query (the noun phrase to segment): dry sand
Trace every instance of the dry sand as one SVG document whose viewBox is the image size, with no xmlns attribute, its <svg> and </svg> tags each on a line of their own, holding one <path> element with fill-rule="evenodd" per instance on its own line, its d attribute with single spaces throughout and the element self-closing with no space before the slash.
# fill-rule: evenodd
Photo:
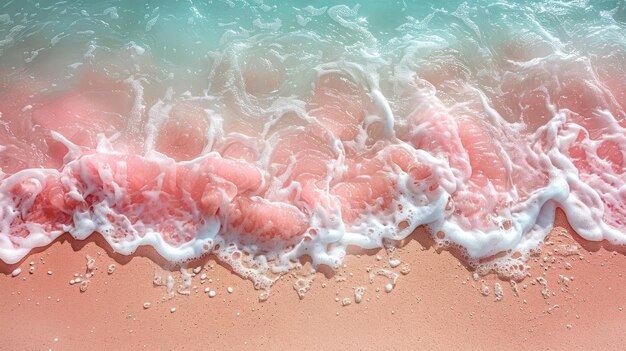
<svg viewBox="0 0 626 351">
<path fill-rule="evenodd" d="M 344 268 L 334 274 L 316 274 L 310 290 L 301 300 L 293 287 L 296 278 L 308 269 L 285 276 L 278 281 L 267 301 L 259 303 L 259 294 L 250 283 L 236 276 L 210 258 L 190 265 L 188 271 L 200 264 L 205 268 L 192 279 L 191 295 L 176 294 L 168 299 L 165 286 L 154 286 L 153 276 L 175 276 L 177 286 L 182 283 L 180 271 L 169 272 L 150 259 L 151 250 L 143 250 L 131 258 L 109 253 L 96 237 L 81 243 L 64 237 L 44 250 L 33 253 L 18 265 L 4 267 L 0 279 L 2 350 L 129 350 L 272 349 L 328 350 L 409 349 L 529 349 L 533 350 L 622 349 L 626 346 L 626 255 L 600 243 L 588 243 L 569 238 L 575 235 L 560 214 L 557 228 L 551 235 L 541 255 L 531 260 L 531 277 L 517 284 L 519 296 L 515 295 L 510 283 L 491 275 L 474 280 L 472 273 L 448 252 L 436 252 L 422 230 L 392 255 L 402 263 L 391 269 L 386 251 L 372 252 L 347 257 Z M 93 256 L 97 268 L 84 293 L 80 291 L 80 284 L 69 285 L 75 273 L 86 275 L 86 255 Z M 390 279 L 377 275 L 371 284 L 367 267 L 372 273 L 383 267 L 399 274 L 396 286 L 389 294 L 384 290 Z M 564 252 L 563 244 L 580 246 L 579 252 L 568 256 L 554 253 L 554 249 Z M 354 287 L 365 287 L 363 302 L 355 303 Z M 494 293 L 496 282 L 502 286 L 503 298 L 497 302 Z M 548 291 L 544 291 L 536 277 L 546 278 Z M 213 299 L 203 292 L 206 286 L 217 293 Z M 11 277 L 11 271 L 19 266 L 23 271 L 16 277 Z M 106 273 L 110 263 L 117 266 L 112 274 Z M 411 269 L 407 275 L 399 273 L 406 265 Z M 206 283 L 200 284 L 200 275 L 207 274 Z M 482 294 L 484 285 L 490 289 L 487 297 Z M 345 298 L 350 298 L 350 305 L 341 306 Z M 35 270 L 29 273 L 31 261 Z"/>
</svg>

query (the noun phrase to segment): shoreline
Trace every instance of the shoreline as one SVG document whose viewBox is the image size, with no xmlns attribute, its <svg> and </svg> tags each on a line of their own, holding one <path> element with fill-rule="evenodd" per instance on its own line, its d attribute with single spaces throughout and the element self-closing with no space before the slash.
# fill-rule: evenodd
<svg viewBox="0 0 626 351">
<path fill-rule="evenodd" d="M 63 236 L 47 247 L 36 249 L 17 265 L 3 265 L 0 280 L 1 313 L 8 317 L 2 327 L 12 331 L 4 340 L 10 349 L 120 349 L 197 349 L 223 346 L 238 349 L 272 349 L 298 346 L 302 349 L 336 348 L 361 349 L 418 347 L 428 349 L 464 348 L 499 349 L 512 345 L 525 349 L 606 348 L 626 344 L 626 303 L 623 299 L 626 283 L 622 268 L 626 266 L 626 254 L 605 243 L 585 242 L 574 233 L 560 212 L 540 256 L 529 259 L 530 276 L 517 284 L 518 298 L 509 282 L 499 280 L 493 273 L 474 280 L 473 273 L 448 251 L 438 251 L 421 236 L 413 234 L 392 256 L 402 262 L 393 268 L 385 250 L 347 255 L 342 268 L 335 272 L 323 270 L 314 274 L 310 289 L 301 300 L 293 286 L 306 287 L 309 277 L 309 264 L 278 279 L 267 302 L 259 302 L 259 293 L 250 281 L 240 278 L 209 256 L 186 264 L 191 268 L 200 265 L 204 268 L 191 279 L 191 288 L 176 292 L 184 280 L 179 271 L 163 269 L 169 265 L 149 247 L 140 248 L 132 257 L 113 253 L 99 234 L 81 242 Z M 75 274 L 85 274 L 87 255 L 93 257 L 97 268 L 85 291 L 81 293 L 79 284 L 69 285 Z M 163 281 L 170 275 L 176 280 L 173 298 L 168 296 L 166 287 L 153 284 L 155 274 Z M 393 272 L 399 277 L 391 292 L 385 292 L 390 280 L 383 275 L 369 275 L 381 269 Z M 563 255 L 553 252 L 560 245 L 576 245 L 578 253 Z M 365 288 L 362 302 L 356 304 L 354 290 L 357 286 Z M 23 270 L 16 278 L 9 274 L 18 266 Z M 502 298 L 496 302 L 497 283 L 501 286 Z M 203 290 L 208 286 L 217 294 L 212 298 Z M 116 264 L 115 272 L 108 274 L 107 267 Z M 200 284 L 200 274 L 207 274 L 204 284 Z M 31 261 L 35 269 L 33 275 L 28 272 Z M 401 273 L 405 266 L 411 270 L 407 274 Z M 490 292 L 484 296 L 486 286 Z"/>
</svg>

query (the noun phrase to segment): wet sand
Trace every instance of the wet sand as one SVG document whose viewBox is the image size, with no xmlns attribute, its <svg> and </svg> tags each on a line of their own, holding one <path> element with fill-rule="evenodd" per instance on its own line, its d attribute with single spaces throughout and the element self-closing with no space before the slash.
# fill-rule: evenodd
<svg viewBox="0 0 626 351">
<path fill-rule="evenodd" d="M 189 265 L 188 271 L 201 264 L 204 268 L 193 278 L 190 295 L 175 294 L 168 299 L 165 286 L 154 286 L 155 274 L 165 279 L 169 274 L 176 278 L 176 287 L 182 282 L 180 271 L 168 272 L 147 248 L 131 258 L 110 253 L 96 236 L 82 243 L 65 236 L 44 250 L 33 253 L 18 265 L 2 267 L 0 278 L 0 308 L 3 348 L 9 350 L 137 349 L 160 350 L 240 349 L 261 350 L 296 348 L 303 350 L 316 349 L 497 349 L 567 350 L 576 349 L 620 349 L 626 344 L 626 254 L 604 244 L 579 241 L 560 214 L 558 226 L 549 237 L 541 255 L 530 260 L 531 276 L 516 285 L 520 296 L 515 295 L 510 283 L 491 275 L 474 280 L 472 273 L 447 251 L 437 252 L 422 230 L 392 255 L 402 263 L 393 269 L 385 251 L 349 256 L 342 270 L 316 274 L 310 290 L 301 300 L 293 287 L 297 277 L 306 275 L 307 268 L 285 276 L 276 283 L 268 300 L 261 303 L 250 281 L 242 280 L 210 258 Z M 69 285 L 75 273 L 86 275 L 86 254 L 94 257 L 96 267 L 85 292 L 81 292 L 79 284 Z M 371 284 L 368 267 L 372 273 L 382 268 L 398 273 L 398 283 L 390 293 L 384 291 L 390 279 L 377 275 Z M 366 288 L 362 302 L 355 303 L 354 287 Z M 563 245 L 576 245 L 580 250 L 565 257 Z M 502 285 L 503 298 L 497 302 L 494 293 L 495 283 Z M 217 293 L 212 299 L 204 291 L 206 286 Z M 548 291 L 543 288 L 537 277 L 545 277 Z M 23 269 L 17 277 L 10 277 L 16 267 Z M 116 264 L 115 272 L 108 274 L 107 267 Z M 200 284 L 200 275 L 207 274 L 206 283 Z M 341 306 L 345 297 L 350 299 L 350 305 Z M 28 273 L 32 261 L 35 273 Z M 483 295 L 485 285 L 489 290 L 488 296 Z"/>
</svg>

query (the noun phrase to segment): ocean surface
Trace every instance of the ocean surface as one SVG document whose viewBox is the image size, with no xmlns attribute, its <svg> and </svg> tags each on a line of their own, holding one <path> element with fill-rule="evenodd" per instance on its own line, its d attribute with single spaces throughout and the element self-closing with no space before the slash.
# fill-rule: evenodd
<svg viewBox="0 0 626 351">
<path fill-rule="evenodd" d="M 563 210 L 575 231 L 586 240 L 626 245 L 626 5 L 624 1 L 293 1 L 19 1 L 0 3 L 0 261 L 16 263 L 36 247 L 45 246 L 66 231 L 79 240 L 99 232 L 115 251 L 129 256 L 141 245 L 151 245 L 167 260 L 180 263 L 212 252 L 236 272 L 263 287 L 271 284 L 268 274 L 289 270 L 302 256 L 309 256 L 314 265 L 340 266 L 348 247 L 382 248 L 408 236 L 417 226 L 426 225 L 439 245 L 458 250 L 469 265 L 516 279 L 525 275 L 527 258 L 538 250 L 551 229 L 557 207 Z"/>
</svg>

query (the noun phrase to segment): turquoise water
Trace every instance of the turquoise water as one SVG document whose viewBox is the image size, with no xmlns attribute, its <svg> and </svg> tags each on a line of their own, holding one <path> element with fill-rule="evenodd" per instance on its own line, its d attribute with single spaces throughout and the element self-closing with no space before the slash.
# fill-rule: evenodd
<svg viewBox="0 0 626 351">
<path fill-rule="evenodd" d="M 344 2 L 316 1 L 313 6 L 304 1 L 273 2 L 253 1 L 163 1 L 136 2 L 112 1 L 8 1 L 0 10 L 1 64 L 5 69 L 23 68 L 60 84 L 81 72 L 86 66 L 75 67 L 76 63 L 122 76 L 140 76 L 152 82 L 170 79 L 177 91 L 200 92 L 212 84 L 207 77 L 215 73 L 218 64 L 240 66 L 248 60 L 267 60 L 273 65 L 280 63 L 288 81 L 299 83 L 298 77 L 312 77 L 311 69 L 320 63 L 347 60 L 369 65 L 369 69 L 383 76 L 390 75 L 389 68 L 407 60 L 413 70 L 439 59 L 457 66 L 479 87 L 494 86 L 508 67 L 507 59 L 526 59 L 557 51 L 596 61 L 611 55 L 622 60 L 625 46 L 624 33 L 626 18 L 623 1 L 578 1 L 544 2 L 540 1 L 470 2 L 388 1 Z M 146 67 L 146 57 L 132 54 L 132 44 L 146 49 L 152 64 Z M 520 47 L 518 53 L 506 53 L 507 46 Z"/>
</svg>

